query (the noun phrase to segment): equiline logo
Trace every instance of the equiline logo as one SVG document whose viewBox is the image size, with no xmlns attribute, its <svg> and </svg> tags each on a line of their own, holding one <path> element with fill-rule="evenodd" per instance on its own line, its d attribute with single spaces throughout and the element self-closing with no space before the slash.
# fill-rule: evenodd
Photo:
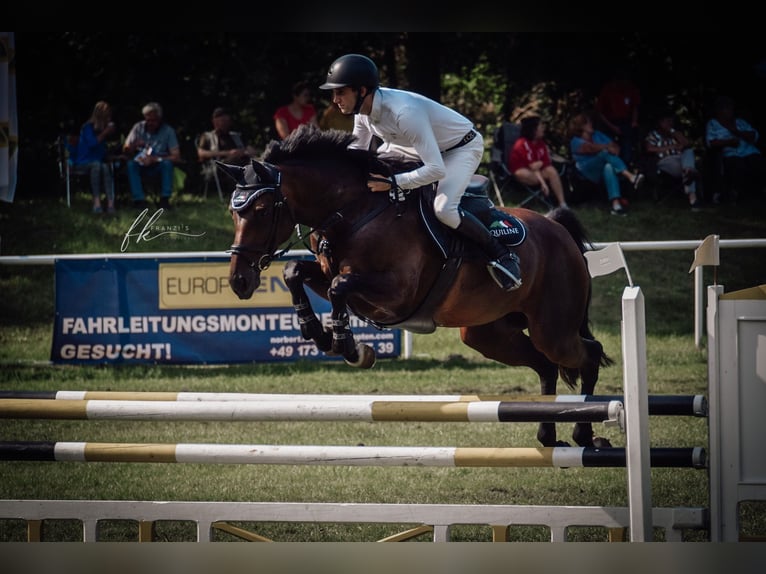
<svg viewBox="0 0 766 574">
<path fill-rule="evenodd" d="M 505 237 L 520 234 L 520 229 L 509 222 L 504 220 L 499 220 L 493 222 L 490 226 L 490 231 L 494 237 Z"/>
</svg>

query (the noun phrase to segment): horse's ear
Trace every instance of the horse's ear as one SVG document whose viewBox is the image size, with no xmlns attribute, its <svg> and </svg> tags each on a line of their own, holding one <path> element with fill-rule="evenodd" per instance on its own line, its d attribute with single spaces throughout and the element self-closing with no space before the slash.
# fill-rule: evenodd
<svg viewBox="0 0 766 574">
<path fill-rule="evenodd" d="M 275 179 L 275 174 L 273 170 L 268 168 L 270 167 L 261 163 L 254 159 L 251 159 L 251 165 L 257 177 L 259 182 L 268 183 L 272 183 Z"/>
<path fill-rule="evenodd" d="M 220 170 L 225 173 L 234 180 L 237 184 L 244 185 L 245 183 L 245 167 L 234 165 L 226 164 L 215 159 L 215 163 Z"/>
</svg>

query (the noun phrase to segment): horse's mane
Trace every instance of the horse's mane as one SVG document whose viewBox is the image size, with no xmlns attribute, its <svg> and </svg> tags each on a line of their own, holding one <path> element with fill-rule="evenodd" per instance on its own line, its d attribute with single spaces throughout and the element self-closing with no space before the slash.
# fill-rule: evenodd
<svg viewBox="0 0 766 574">
<path fill-rule="evenodd" d="M 323 130 L 305 123 L 289 134 L 285 140 L 280 141 L 272 140 L 265 149 L 262 160 L 275 165 L 287 162 L 314 160 L 334 160 L 347 162 L 369 173 L 375 172 L 387 175 L 415 169 L 418 165 L 411 160 L 390 156 L 378 156 L 376 152 L 362 149 L 349 149 L 348 146 L 357 139 L 351 132 L 333 129 Z"/>
<path fill-rule="evenodd" d="M 263 156 L 263 160 L 273 164 L 277 164 L 287 161 L 311 159 L 352 159 L 369 162 L 372 153 L 362 150 L 349 150 L 348 146 L 357 138 L 351 132 L 333 129 L 323 130 L 311 125 L 302 125 L 289 134 L 287 138 L 281 141 L 272 140 L 267 146 Z"/>
</svg>

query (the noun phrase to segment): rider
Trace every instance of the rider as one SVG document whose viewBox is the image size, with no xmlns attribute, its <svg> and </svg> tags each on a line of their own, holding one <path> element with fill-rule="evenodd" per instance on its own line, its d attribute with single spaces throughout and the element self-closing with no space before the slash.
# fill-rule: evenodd
<svg viewBox="0 0 766 574">
<path fill-rule="evenodd" d="M 372 174 L 368 186 L 372 192 L 385 192 L 394 187 L 413 189 L 439 181 L 434 204 L 435 214 L 440 221 L 480 246 L 491 260 L 487 267 L 492 277 L 503 290 L 510 291 L 522 285 L 518 257 L 492 235 L 484 224 L 473 215 L 458 208 L 461 198 L 472 176 L 480 164 L 484 150 L 483 139 L 469 120 L 452 109 L 416 93 L 380 87 L 378 70 L 374 62 L 363 55 L 347 54 L 335 60 L 330 66 L 325 83 L 319 87 L 324 90 L 332 90 L 334 103 L 344 115 L 353 114 L 355 142 L 349 147 L 367 149 L 374 135 L 383 141 L 378 153 L 392 153 L 422 162 L 423 166 L 411 171 L 397 174 L 389 179 L 378 174 Z"/>
</svg>

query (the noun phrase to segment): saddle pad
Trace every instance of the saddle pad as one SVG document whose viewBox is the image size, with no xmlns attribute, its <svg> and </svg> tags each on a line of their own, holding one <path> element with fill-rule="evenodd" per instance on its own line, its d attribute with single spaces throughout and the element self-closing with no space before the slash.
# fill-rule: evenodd
<svg viewBox="0 0 766 574">
<path fill-rule="evenodd" d="M 526 228 L 522 222 L 514 216 L 496 209 L 493 204 L 486 195 L 465 193 L 459 206 L 466 211 L 472 213 L 488 227 L 491 233 L 509 247 L 518 246 L 526 239 Z M 484 255 L 477 246 L 470 242 L 464 241 L 462 236 L 439 221 L 434 214 L 433 201 L 435 194 L 432 190 L 423 190 L 420 194 L 420 208 L 421 218 L 431 236 L 446 258 L 458 256 L 480 257 Z"/>
<path fill-rule="evenodd" d="M 525 240 L 526 234 L 526 227 L 514 216 L 500 211 L 496 209 L 491 209 L 490 214 L 492 221 L 489 226 L 491 234 L 502 241 L 506 246 L 517 246 Z"/>
</svg>

